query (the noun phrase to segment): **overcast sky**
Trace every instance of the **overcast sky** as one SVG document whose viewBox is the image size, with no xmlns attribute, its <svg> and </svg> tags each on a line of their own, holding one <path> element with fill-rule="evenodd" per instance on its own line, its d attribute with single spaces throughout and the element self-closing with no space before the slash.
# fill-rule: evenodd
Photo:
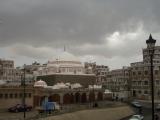
<svg viewBox="0 0 160 120">
<path fill-rule="evenodd" d="M 15 60 L 16 66 L 24 64 L 29 64 L 36 61 L 44 63 L 61 53 L 65 44 L 68 52 L 78 57 L 83 61 L 94 62 L 101 64 L 108 65 L 112 69 L 120 68 L 124 66 L 128 65 L 132 62 L 142 61 L 142 48 L 146 47 L 145 39 L 148 39 L 150 33 L 152 33 L 153 38 L 157 40 L 157 45 L 160 45 L 159 39 L 160 37 L 160 0 L 0 0 L 0 58 L 10 59 Z"/>
</svg>

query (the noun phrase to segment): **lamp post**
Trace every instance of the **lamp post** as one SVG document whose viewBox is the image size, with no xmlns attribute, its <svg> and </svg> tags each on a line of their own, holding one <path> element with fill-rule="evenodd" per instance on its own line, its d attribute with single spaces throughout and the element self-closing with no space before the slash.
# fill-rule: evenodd
<svg viewBox="0 0 160 120">
<path fill-rule="evenodd" d="M 25 120 L 26 116 L 25 106 L 26 108 L 25 103 L 26 102 L 25 99 L 26 96 L 25 91 L 25 86 L 26 88 L 25 79 L 25 65 L 24 63 L 23 70 L 23 77 L 22 78 L 23 82 L 22 80 L 23 92 L 23 101 L 22 99 L 23 103 L 24 111 L 23 110 L 24 114 L 23 117 Z"/>
<path fill-rule="evenodd" d="M 154 120 L 154 87 L 153 72 L 153 61 L 154 51 L 156 40 L 153 39 L 151 35 L 151 33 L 148 40 L 146 40 L 146 42 L 148 51 L 150 58 L 150 72 L 151 86 L 151 91 L 152 105 L 152 120 Z"/>
</svg>

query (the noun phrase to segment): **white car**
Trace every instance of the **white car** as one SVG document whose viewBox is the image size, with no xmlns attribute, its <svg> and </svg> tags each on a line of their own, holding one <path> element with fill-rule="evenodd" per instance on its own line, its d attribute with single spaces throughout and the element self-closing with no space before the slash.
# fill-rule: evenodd
<svg viewBox="0 0 160 120">
<path fill-rule="evenodd" d="M 141 115 L 134 115 L 128 120 L 143 120 L 144 117 Z"/>
<path fill-rule="evenodd" d="M 160 110 L 160 105 L 159 103 L 156 107 L 156 110 Z"/>
<path fill-rule="evenodd" d="M 134 101 L 132 102 L 131 103 L 133 107 L 141 108 L 142 106 L 138 101 Z"/>
</svg>

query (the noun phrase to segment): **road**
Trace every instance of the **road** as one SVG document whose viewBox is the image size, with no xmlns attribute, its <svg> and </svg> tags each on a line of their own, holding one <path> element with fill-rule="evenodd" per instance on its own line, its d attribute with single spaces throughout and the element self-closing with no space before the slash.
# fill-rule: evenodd
<svg viewBox="0 0 160 120">
<path fill-rule="evenodd" d="M 140 105 L 141 103 L 143 107 L 142 108 L 142 115 L 144 116 L 144 120 L 152 120 L 152 114 L 151 103 L 144 102 L 140 102 Z M 139 114 L 140 113 L 138 108 L 136 108 L 132 107 L 132 108 L 135 113 L 135 114 Z M 129 120 L 130 117 L 126 117 L 128 118 L 122 119 L 123 120 Z M 160 116 L 160 111 L 158 112 L 157 110 L 156 113 L 158 113 Z M 158 119 L 160 120 L 160 118 Z M 155 104 L 155 106 L 156 106 L 156 105 Z"/>
</svg>

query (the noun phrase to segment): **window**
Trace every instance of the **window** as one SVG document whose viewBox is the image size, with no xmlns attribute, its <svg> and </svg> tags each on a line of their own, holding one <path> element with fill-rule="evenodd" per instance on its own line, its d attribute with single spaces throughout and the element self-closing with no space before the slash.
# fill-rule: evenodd
<svg viewBox="0 0 160 120">
<path fill-rule="evenodd" d="M 18 95 L 17 94 L 16 92 L 14 95 L 16 99 Z"/>
<path fill-rule="evenodd" d="M 158 74 L 158 70 L 155 70 L 155 74 L 157 75 Z"/>
<path fill-rule="evenodd" d="M 144 94 L 148 94 L 148 91 L 144 91 Z"/>
<path fill-rule="evenodd" d="M 138 75 L 141 75 L 141 71 L 138 71 Z"/>
<path fill-rule="evenodd" d="M 0 94 L 0 98 L 3 98 L 3 94 Z"/>
<path fill-rule="evenodd" d="M 145 75 L 149 74 L 148 73 L 148 71 L 145 71 Z"/>
<path fill-rule="evenodd" d="M 22 93 L 21 94 L 20 92 L 19 97 L 22 98 Z"/>
<path fill-rule="evenodd" d="M 11 99 L 12 97 L 13 99 L 13 94 L 12 93 L 9 95 Z"/>
<path fill-rule="evenodd" d="M 138 81 L 137 84 L 140 85 L 141 85 L 141 81 Z"/>
<path fill-rule="evenodd" d="M 158 80 L 156 80 L 156 84 L 159 85 L 160 81 Z"/>
<path fill-rule="evenodd" d="M 31 98 L 31 93 L 28 93 L 28 97 Z"/>
<path fill-rule="evenodd" d="M 5 98 L 7 99 L 8 98 L 8 94 L 5 94 Z"/>
<path fill-rule="evenodd" d="M 144 81 L 144 85 L 148 85 L 148 81 Z"/>
<path fill-rule="evenodd" d="M 133 72 L 133 75 L 135 75 L 135 72 Z"/>
</svg>

